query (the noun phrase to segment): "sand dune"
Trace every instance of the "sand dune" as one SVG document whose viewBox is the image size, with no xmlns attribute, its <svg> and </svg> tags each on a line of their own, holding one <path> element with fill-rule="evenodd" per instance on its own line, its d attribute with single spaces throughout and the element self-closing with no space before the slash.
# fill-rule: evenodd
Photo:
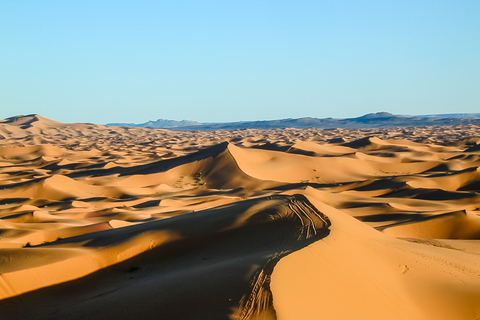
<svg viewBox="0 0 480 320">
<path fill-rule="evenodd" d="M 280 260 L 273 273 L 271 286 L 278 319 L 323 319 L 473 319 L 480 311 L 480 279 L 479 274 L 480 260 L 477 254 L 468 253 L 453 246 L 442 244 L 441 239 L 433 244 L 426 242 L 415 243 L 388 236 L 366 226 L 338 210 L 315 200 L 315 190 L 307 189 L 307 193 L 316 207 L 331 219 L 330 235 L 321 240 Z"/>
<path fill-rule="evenodd" d="M 34 115 L 14 117 L 0 121 L 0 311 L 2 319 L 361 319 L 480 319 L 480 127 L 473 125 L 441 127 L 346 130 L 342 129 L 321 129 L 243 130 L 204 132 L 176 132 L 160 129 L 109 127 L 92 124 L 65 124 Z"/>
</svg>

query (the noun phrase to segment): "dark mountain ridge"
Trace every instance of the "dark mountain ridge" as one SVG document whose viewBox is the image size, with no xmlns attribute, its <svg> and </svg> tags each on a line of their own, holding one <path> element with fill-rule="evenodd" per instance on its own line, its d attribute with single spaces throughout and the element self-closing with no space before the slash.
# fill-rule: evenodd
<svg viewBox="0 0 480 320">
<path fill-rule="evenodd" d="M 112 126 L 133 127 L 156 128 L 168 128 L 183 127 L 190 126 L 203 125 L 200 123 L 195 121 L 187 120 L 182 120 L 180 121 L 164 119 L 159 119 L 155 121 L 150 121 L 143 123 L 138 124 L 132 123 L 110 123 L 106 125 L 108 126 Z"/>
<path fill-rule="evenodd" d="M 305 128 L 344 128 L 348 129 L 365 128 L 413 127 L 454 125 L 465 124 L 480 124 L 480 113 L 469 113 L 437 115 L 420 115 L 416 116 L 400 115 L 396 115 L 386 112 L 378 112 L 364 115 L 359 117 L 339 119 L 340 118 L 319 118 L 305 117 L 293 119 L 293 118 L 274 120 L 250 121 L 215 123 L 201 123 L 193 121 L 184 120 L 180 121 L 161 119 L 140 124 L 118 123 L 111 123 L 106 126 L 139 127 L 156 128 L 167 128 L 171 130 L 184 131 L 204 131 L 225 130 L 248 129 L 271 129 L 294 128 L 304 129 Z"/>
</svg>

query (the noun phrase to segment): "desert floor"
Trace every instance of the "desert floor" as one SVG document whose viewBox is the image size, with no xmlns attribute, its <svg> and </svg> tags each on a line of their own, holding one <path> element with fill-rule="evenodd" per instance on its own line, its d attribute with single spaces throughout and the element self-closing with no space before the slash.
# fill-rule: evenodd
<svg viewBox="0 0 480 320">
<path fill-rule="evenodd" d="M 159 129 L 109 127 L 92 124 L 64 124 L 35 115 L 15 117 L 0 121 L 0 319 L 6 319 L 339 319 L 480 319 L 480 125 L 360 130 L 322 129 L 241 130 L 206 132 L 177 132 Z"/>
</svg>

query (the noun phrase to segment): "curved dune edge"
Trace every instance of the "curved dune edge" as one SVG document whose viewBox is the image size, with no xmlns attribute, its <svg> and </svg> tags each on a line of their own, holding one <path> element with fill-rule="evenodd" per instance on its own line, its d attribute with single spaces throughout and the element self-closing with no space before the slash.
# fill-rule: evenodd
<svg viewBox="0 0 480 320">
<path fill-rule="evenodd" d="M 110 266 L 133 272 L 139 269 L 136 264 L 145 265 L 148 259 L 157 268 L 170 260 L 175 263 L 179 256 L 185 258 L 210 251 L 211 241 L 223 243 L 220 252 L 232 247 L 243 253 L 239 257 L 234 253 L 208 253 L 218 255 L 218 261 L 213 264 L 191 265 L 181 262 L 177 267 L 205 276 L 214 283 L 215 273 L 221 272 L 235 279 L 233 288 L 239 298 L 230 300 L 232 319 L 256 319 L 260 313 L 274 315 L 268 287 L 269 277 L 275 263 L 283 256 L 327 235 L 330 223 L 324 215 L 315 209 L 303 195 L 285 195 L 248 200 L 179 216 L 175 218 L 134 225 L 71 237 L 42 245 L 24 249 L 23 256 L 15 250 L 9 258 L 19 261 L 16 265 L 8 264 L 3 267 L 4 272 L 1 276 L 2 298 L 13 298 L 0 301 L 0 307 L 5 308 L 17 301 L 37 303 L 44 295 L 41 288 L 49 286 L 48 290 L 59 290 L 58 305 L 68 305 L 63 300 L 72 295 L 77 302 L 72 308 L 82 308 L 82 303 L 88 306 L 90 293 L 84 298 L 75 294 L 77 289 L 62 292 L 63 288 L 82 286 L 86 278 L 72 281 L 91 273 L 92 283 L 104 282 L 124 287 L 127 283 L 109 277 L 108 272 L 92 273 L 97 270 L 108 270 Z M 112 303 L 130 305 L 128 286 L 118 298 L 113 298 Z M 185 286 L 189 282 L 182 279 L 182 271 L 170 270 L 178 286 Z M 154 282 L 165 277 L 160 271 L 148 275 Z M 105 317 L 102 307 L 93 318 L 98 319 Z M 22 314 L 29 318 L 44 318 L 40 314 Z M 36 267 L 32 257 L 34 253 L 39 257 Z M 141 285 L 142 290 L 163 290 L 156 287 L 146 289 Z M 30 268 L 25 269 L 21 262 L 30 263 Z M 41 255 L 50 255 L 49 259 L 41 259 Z M 101 289 L 95 295 L 105 295 Z M 22 311 L 7 310 L 7 314 Z M 223 286 L 221 281 L 214 286 Z M 131 267 L 120 267 L 126 264 Z M 44 309 L 40 306 L 37 311 Z"/>
<path fill-rule="evenodd" d="M 329 236 L 285 257 L 278 262 L 272 274 L 270 287 L 273 295 L 273 302 L 278 319 L 452 319 L 475 319 L 480 317 L 480 254 L 455 249 L 449 245 L 440 246 L 438 240 L 435 246 L 409 242 L 388 236 L 376 231 L 336 209 L 316 200 L 316 190 L 308 189 L 305 193 L 313 204 L 328 216 L 332 223 Z"/>
<path fill-rule="evenodd" d="M 116 245 L 95 250 L 91 250 L 84 248 L 65 249 L 59 248 L 46 248 L 42 247 L 34 248 L 24 248 L 23 254 L 18 255 L 15 251 L 10 257 L 8 251 L 3 252 L 10 259 L 15 259 L 19 261 L 15 266 L 9 265 L 2 268 L 2 274 L 0 274 L 0 300 L 12 297 L 34 290 L 77 279 L 114 264 L 121 262 L 167 242 L 174 241 L 177 237 L 175 234 L 167 232 L 150 232 L 147 234 L 142 234 L 131 239 L 127 239 L 122 243 Z M 46 256 L 48 259 L 40 257 L 37 263 L 31 256 Z M 21 262 L 26 263 L 21 266 Z M 28 268 L 24 267 L 29 264 Z"/>
<path fill-rule="evenodd" d="M 323 213 L 319 211 L 305 197 L 296 194 L 294 197 L 289 197 L 288 207 L 292 210 L 296 217 L 302 221 L 301 228 L 303 236 L 298 236 L 295 243 L 287 249 L 275 252 L 263 265 L 250 280 L 250 289 L 248 294 L 243 295 L 238 306 L 229 318 L 239 320 L 272 319 L 276 318 L 272 294 L 270 287 L 271 279 L 271 275 L 276 264 L 285 256 L 312 242 L 323 238 L 329 234 L 330 220 Z"/>
</svg>

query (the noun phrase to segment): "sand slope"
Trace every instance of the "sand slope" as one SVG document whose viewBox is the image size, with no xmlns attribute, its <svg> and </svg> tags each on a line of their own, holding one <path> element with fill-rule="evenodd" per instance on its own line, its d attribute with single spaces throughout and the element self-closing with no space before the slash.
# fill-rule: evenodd
<svg viewBox="0 0 480 320">
<path fill-rule="evenodd" d="M 12 117 L 0 122 L 0 310 L 3 319 L 401 319 L 480 319 L 480 126 L 464 126 L 362 130 L 324 129 L 241 130 L 208 132 L 173 132 L 161 129 L 108 127 L 92 124 L 64 124 L 35 115 Z"/>
<path fill-rule="evenodd" d="M 284 258 L 278 263 L 272 276 L 272 290 L 278 319 L 419 319 L 475 319 L 480 312 L 480 275 L 480 257 L 478 253 L 469 252 L 438 240 L 431 242 L 412 242 L 388 236 L 366 226 L 346 214 L 315 199 L 315 190 L 309 189 L 307 193 L 316 207 L 331 219 L 332 226 L 329 236 L 307 247 Z"/>
</svg>

